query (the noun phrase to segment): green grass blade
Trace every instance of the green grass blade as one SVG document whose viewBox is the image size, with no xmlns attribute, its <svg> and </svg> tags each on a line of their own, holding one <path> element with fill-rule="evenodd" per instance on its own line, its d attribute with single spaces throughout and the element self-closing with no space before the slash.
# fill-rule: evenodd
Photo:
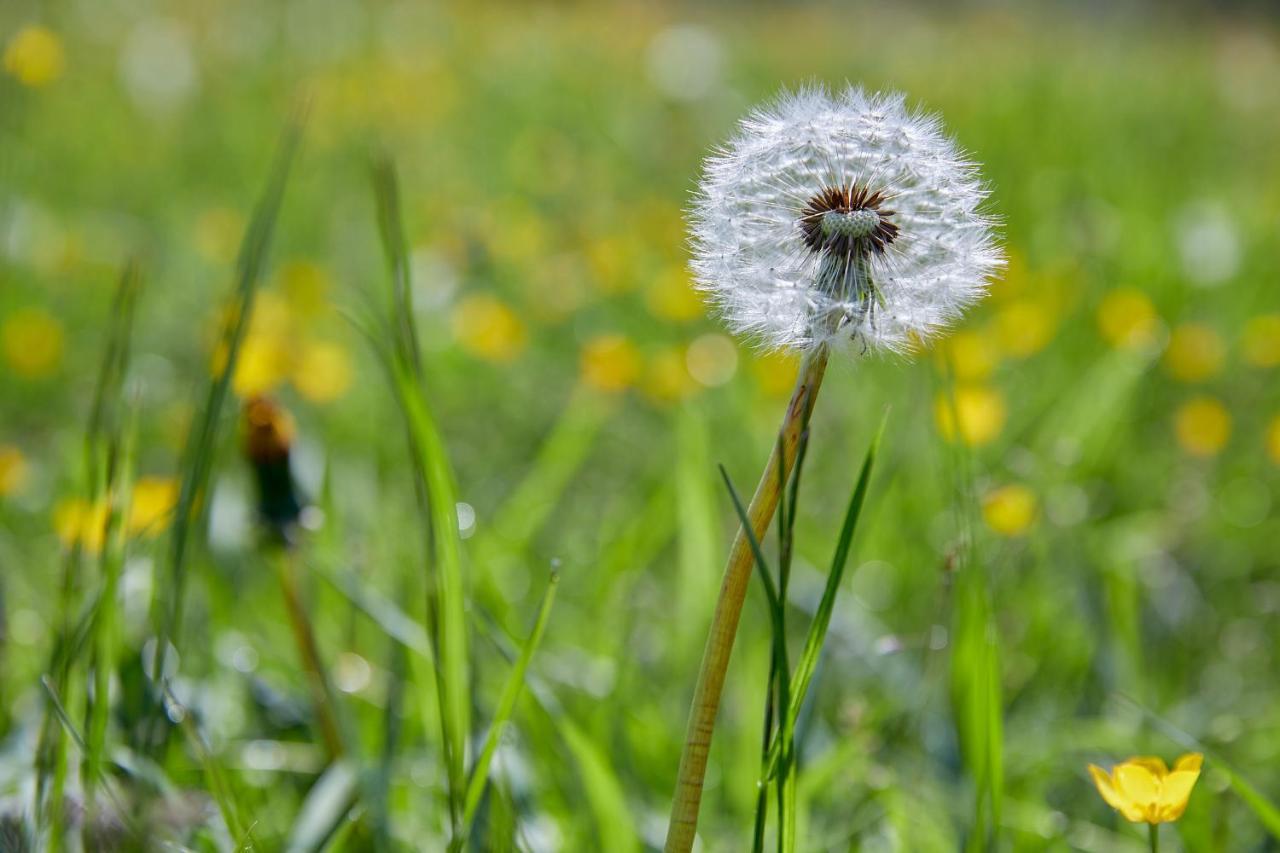
<svg viewBox="0 0 1280 853">
<path fill-rule="evenodd" d="M 360 775 L 355 763 L 348 759 L 341 759 L 330 764 L 308 792 L 298 815 L 289 833 L 284 849 L 288 853 L 310 853 L 323 849 L 346 821 L 347 815 L 357 799 L 360 786 Z"/>
<path fill-rule="evenodd" d="M 469 731 L 470 693 L 468 674 L 466 607 L 456 490 L 444 443 L 426 397 L 410 296 L 409 267 L 394 167 L 385 158 L 374 164 L 373 181 L 379 223 L 392 281 L 392 313 L 389 324 L 394 340 L 391 365 L 393 391 L 406 422 L 417 492 L 432 559 L 427 574 L 429 624 L 436 661 L 437 692 L 447 773 L 451 820 L 455 833 L 460 829 L 465 784 L 465 751 Z"/>
<path fill-rule="evenodd" d="M 627 804 L 625 794 L 607 758 L 590 738 L 568 719 L 557 719 L 557 728 L 577 764 L 587 805 L 596 823 L 596 849 L 620 853 L 639 853 L 642 847 L 633 827 L 633 817 Z"/>
<path fill-rule="evenodd" d="M 225 403 L 228 398 L 241 344 L 247 331 L 257 289 L 261 281 L 288 179 L 302 137 L 303 115 L 294 114 L 285 127 L 267 181 L 241 245 L 237 263 L 236 286 L 229 304 L 227 317 L 220 334 L 217 352 L 221 354 L 221 364 L 209 383 L 198 419 L 188 436 L 182 459 L 182 480 L 170 534 L 166 587 L 157 599 L 159 609 L 157 639 L 150 669 L 154 679 L 163 677 L 169 644 L 177 644 L 182 626 L 190 541 L 203 509 Z M 152 742 L 159 741 L 154 728 Z"/>
<path fill-rule="evenodd" d="M 472 771 L 465 798 L 463 822 L 464 831 L 469 830 L 487 782 L 489 767 L 503 730 L 511 716 L 522 689 L 529 664 L 547 625 L 559 580 L 558 574 L 552 572 L 533 627 L 502 690 L 487 736 Z"/>
<path fill-rule="evenodd" d="M 782 733 L 775 740 L 765 776 L 769 778 L 775 772 L 780 755 L 779 743 L 790 743 L 819 660 L 834 608 L 835 600 L 845 571 L 853 537 L 863 509 L 872 473 L 887 419 L 887 414 L 865 456 L 855 488 L 850 498 L 823 594 L 813 619 L 793 675 L 790 701 L 782 721 Z"/>
<path fill-rule="evenodd" d="M 242 844 L 248 844 L 247 849 L 253 849 L 252 827 L 241 819 L 243 810 L 225 773 L 200 731 L 192 714 L 179 703 L 166 684 L 164 688 L 170 708 L 177 711 L 181 727 L 191 749 L 196 756 L 206 780 L 208 789 L 216 804 L 231 837 Z"/>
</svg>

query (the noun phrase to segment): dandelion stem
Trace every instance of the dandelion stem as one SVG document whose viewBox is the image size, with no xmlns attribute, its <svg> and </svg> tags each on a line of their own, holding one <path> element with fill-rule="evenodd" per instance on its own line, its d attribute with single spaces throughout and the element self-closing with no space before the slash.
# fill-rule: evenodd
<svg viewBox="0 0 1280 853">
<path fill-rule="evenodd" d="M 693 846 L 709 750 L 729 661 L 754 561 L 750 538 L 745 530 L 740 528 L 732 546 L 696 684 L 684 746 L 679 766 L 677 784 L 665 849 L 667 853 L 688 853 Z M 748 508 L 747 515 L 757 541 L 765 535 L 779 502 L 782 486 L 788 479 L 825 372 L 829 351 L 827 345 L 818 345 L 806 352 L 790 402 L 779 430 L 778 440 Z"/>
<path fill-rule="evenodd" d="M 297 555 L 291 550 L 278 552 L 274 557 L 283 598 L 311 693 L 318 724 L 331 759 L 341 757 L 344 751 L 336 707 L 336 700 L 323 665 L 313 629 L 299 590 L 297 574 Z"/>
</svg>

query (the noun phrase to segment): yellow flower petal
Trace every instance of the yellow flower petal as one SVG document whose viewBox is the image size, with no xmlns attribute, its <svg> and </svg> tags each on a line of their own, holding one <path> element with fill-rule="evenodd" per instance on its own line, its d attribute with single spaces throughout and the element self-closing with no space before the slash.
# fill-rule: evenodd
<svg viewBox="0 0 1280 853">
<path fill-rule="evenodd" d="M 580 372 L 584 382 L 595 389 L 607 392 L 619 392 L 631 386 L 637 380 L 642 366 L 640 356 L 634 345 L 622 335 L 602 335 L 588 342 L 581 353 Z"/>
<path fill-rule="evenodd" d="M 28 307 L 13 311 L 0 326 L 0 338 L 4 359 L 16 375 L 29 379 L 43 379 L 53 374 L 61 364 L 64 347 L 64 334 L 62 324 L 53 316 L 40 308 Z"/>
<path fill-rule="evenodd" d="M 1168 774 L 1168 767 L 1161 758 L 1152 756 L 1134 756 L 1125 760 L 1124 764 L 1128 764 L 1135 765 L 1146 768 L 1152 775 L 1158 779 L 1163 777 Z"/>
<path fill-rule="evenodd" d="M 1114 784 L 1111 775 L 1097 765 L 1089 764 L 1088 770 L 1099 793 L 1105 802 L 1114 809 L 1123 811 L 1128 806 L 1128 802 L 1121 797 Z"/>
<path fill-rule="evenodd" d="M 1189 400 L 1179 407 L 1175 415 L 1175 430 L 1178 443 L 1186 452 L 1196 456 L 1207 457 L 1216 455 L 1224 448 L 1231 434 L 1232 422 L 1231 415 L 1219 400 L 1206 396 L 1200 396 Z"/>
<path fill-rule="evenodd" d="M 1100 305 L 1097 314 L 1098 325 L 1103 338 L 1115 348 L 1140 349 L 1154 342 L 1159 326 L 1159 318 L 1149 298 L 1141 291 L 1130 288 L 1122 288 L 1107 294 Z"/>
<path fill-rule="evenodd" d="M 292 373 L 292 382 L 302 396 L 313 402 L 320 403 L 331 402 L 341 397 L 351 386 L 353 373 L 347 352 L 341 345 L 320 341 L 311 341 L 302 345 Z"/>
<path fill-rule="evenodd" d="M 1176 760 L 1174 767 L 1174 771 L 1193 771 L 1198 773 L 1201 769 L 1203 764 L 1203 755 L 1198 753 L 1189 753 L 1183 755 Z"/>
<path fill-rule="evenodd" d="M 1038 503 L 1035 493 L 1025 486 L 1018 484 L 1010 484 L 996 489 L 986 495 L 983 500 L 982 511 L 985 523 L 995 532 L 1003 536 L 1014 537 L 1024 535 L 1037 518 Z"/>
<path fill-rule="evenodd" d="M 22 84 L 31 87 L 41 87 L 53 82 L 62 74 L 65 62 L 64 50 L 60 37 L 48 28 L 38 25 L 28 25 L 17 32 L 9 42 L 4 52 L 3 61 L 5 70 Z"/>
<path fill-rule="evenodd" d="M 515 311 L 495 297 L 481 294 L 467 297 L 458 304 L 452 315 L 452 328 L 454 336 L 462 347 L 475 356 L 497 363 L 509 363 L 521 353 L 527 344 L 528 337 L 525 325 Z"/>
<path fill-rule="evenodd" d="M 142 477 L 134 485 L 126 528 L 132 534 L 156 535 L 167 523 L 177 503 L 179 486 L 175 479 L 163 477 Z"/>
<path fill-rule="evenodd" d="M 1128 808 L 1123 812 L 1127 820 L 1155 823 L 1159 821 L 1158 812 L 1160 792 L 1160 781 L 1150 767 L 1136 763 L 1126 762 L 1116 766 L 1113 772 L 1114 784 L 1121 799 L 1127 803 Z"/>
<path fill-rule="evenodd" d="M 1176 770 L 1165 777 L 1162 782 L 1161 789 L 1159 819 L 1164 822 L 1174 821 L 1180 818 L 1185 810 L 1191 793 L 1201 772 L 1197 769 L 1193 770 Z"/>
<path fill-rule="evenodd" d="M 990 443 L 997 437 L 1003 428 L 1006 417 L 1006 408 L 1003 396 L 997 389 L 987 386 L 960 386 L 955 391 L 954 412 L 950 398 L 945 394 L 940 394 L 935 401 L 935 418 L 940 431 L 947 440 L 954 440 L 957 431 L 956 426 L 957 414 L 959 423 L 959 433 L 967 445 L 980 446 Z"/>
<path fill-rule="evenodd" d="M 1180 325 L 1173 330 L 1164 357 L 1164 367 L 1173 378 L 1185 382 L 1198 382 L 1212 377 L 1220 372 L 1225 361 L 1226 349 L 1221 337 L 1209 326 L 1189 323 Z"/>
</svg>

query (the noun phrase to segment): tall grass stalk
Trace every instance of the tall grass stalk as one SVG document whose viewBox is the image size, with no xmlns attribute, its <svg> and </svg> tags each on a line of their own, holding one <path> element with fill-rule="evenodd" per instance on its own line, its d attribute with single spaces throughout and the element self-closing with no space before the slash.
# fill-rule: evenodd
<svg viewBox="0 0 1280 853">
<path fill-rule="evenodd" d="M 807 351 L 778 434 L 778 439 L 746 513 L 749 522 L 740 528 L 730 553 L 694 693 L 665 847 L 667 853 L 687 853 L 694 843 L 708 757 L 723 688 L 754 560 L 751 538 L 761 539 L 771 523 L 782 492 L 779 484 L 787 481 L 794 464 L 802 433 L 810 417 L 826 368 L 830 350 L 824 345 Z"/>
</svg>

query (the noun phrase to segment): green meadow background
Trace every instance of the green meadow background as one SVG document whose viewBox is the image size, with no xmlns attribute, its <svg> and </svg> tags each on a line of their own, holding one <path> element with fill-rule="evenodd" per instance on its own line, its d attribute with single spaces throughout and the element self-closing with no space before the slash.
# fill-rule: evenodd
<svg viewBox="0 0 1280 853">
<path fill-rule="evenodd" d="M 1099 799 L 1085 768 L 1139 754 L 1207 753 L 1206 769 L 1167 850 L 1275 850 L 1280 826 L 1280 402 L 1280 25 L 1259 13 L 1151 5 L 518 3 L 6 1 L 0 9 L 0 734 L 0 847 L 128 849 L 127 828 L 192 849 L 445 849 L 449 828 L 425 589 L 432 569 L 397 392 L 360 328 L 384 313 L 388 288 L 369 164 L 383 154 L 396 162 L 425 392 L 456 480 L 468 642 L 469 767 L 478 754 L 554 570 L 555 601 L 496 750 L 471 849 L 636 851 L 661 848 L 690 697 L 735 517 L 716 464 L 746 493 L 760 473 L 794 377 L 795 361 L 727 338 L 689 286 L 683 215 L 704 157 L 751 105 L 806 81 L 897 90 L 936 113 L 982 168 L 1009 258 L 1008 272 L 954 334 L 911 359 L 837 353 L 817 407 L 801 491 L 789 609 L 795 649 L 820 596 L 846 502 L 882 416 L 888 424 L 820 666 L 798 729 L 800 850 L 1142 850 L 1146 838 Z M 236 256 L 287 122 L 307 114 L 227 401 L 212 422 L 209 486 L 197 496 L 185 565 L 184 613 L 168 656 L 167 737 L 150 738 L 157 702 L 145 674 L 172 595 L 173 511 L 220 350 L 219 331 L 237 287 Z M 749 594 L 715 738 L 700 828 L 705 851 L 750 847 L 771 624 L 758 586 Z M 120 315 L 116 285 L 131 258 L 141 274 L 128 371 L 117 382 L 135 494 L 124 546 L 103 545 L 86 433 Z M 293 415 L 293 473 L 315 510 L 291 557 L 263 539 L 251 467 L 241 452 L 240 400 L 267 393 Z M 330 762 L 282 592 L 280 562 L 291 565 L 347 742 L 345 758 Z M 36 803 L 41 747 L 52 743 L 66 801 L 42 818 Z M 59 676 L 59 647 L 79 648 Z"/>
</svg>

